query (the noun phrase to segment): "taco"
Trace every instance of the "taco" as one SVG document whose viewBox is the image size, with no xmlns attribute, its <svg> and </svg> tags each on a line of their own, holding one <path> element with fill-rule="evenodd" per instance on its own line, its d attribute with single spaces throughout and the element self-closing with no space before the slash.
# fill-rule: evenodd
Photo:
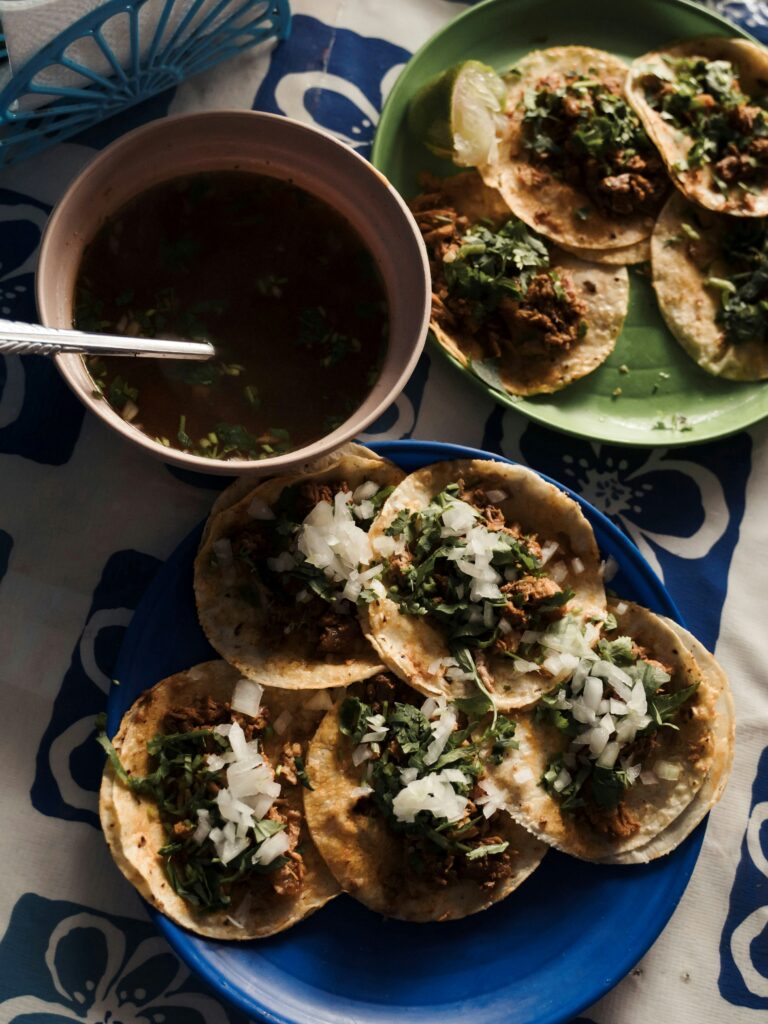
<svg viewBox="0 0 768 1024">
<path fill-rule="evenodd" d="M 578 46 L 566 46 L 531 52 L 508 74 L 507 123 L 498 150 L 498 160 L 480 169 L 486 184 L 498 188 L 512 212 L 560 246 L 585 250 L 623 250 L 634 260 L 633 246 L 650 236 L 655 217 L 670 187 L 662 162 L 640 121 L 623 96 L 628 69 L 620 59 L 604 51 Z"/>
<path fill-rule="evenodd" d="M 433 290 L 431 328 L 437 340 L 452 356 L 486 381 L 514 396 L 555 392 L 596 369 L 613 351 L 627 312 L 629 295 L 628 275 L 624 267 L 597 266 L 556 250 L 509 211 L 498 191 L 485 185 L 475 172 L 466 172 L 444 180 L 425 178 L 426 191 L 410 203 L 428 250 Z"/>
<path fill-rule="evenodd" d="M 424 695 L 465 698 L 483 689 L 501 710 L 527 706 L 559 683 L 598 638 L 598 623 L 605 617 L 606 608 L 597 547 L 591 528 L 574 500 L 527 468 L 486 460 L 466 460 L 434 464 L 409 475 L 389 498 L 371 532 L 371 544 L 385 566 L 382 580 L 387 593 L 366 606 L 368 636 L 384 664 Z"/>
<path fill-rule="evenodd" d="M 214 649 L 245 675 L 267 685 L 296 690 L 343 686 L 378 672 L 382 666 L 361 631 L 356 606 L 372 597 L 379 568 L 368 568 L 371 558 L 367 531 L 380 506 L 404 474 L 388 460 L 345 454 L 329 464 L 304 475 L 278 477 L 258 484 L 235 504 L 217 514 L 206 531 L 195 562 L 195 592 L 200 623 Z"/>
<path fill-rule="evenodd" d="M 311 696 L 266 689 L 246 679 L 224 662 L 208 662 L 163 680 L 141 696 L 126 714 L 112 744 L 101 738 L 110 755 L 100 791 L 100 816 L 105 836 L 118 867 L 144 898 L 177 923 L 201 935 L 219 939 L 247 939 L 267 936 L 286 929 L 329 901 L 339 890 L 307 833 L 301 797 L 308 782 L 304 761 L 308 741 L 331 699 L 323 692 Z"/>
<path fill-rule="evenodd" d="M 768 222 L 765 218 L 738 218 L 713 213 L 690 203 L 679 193 L 670 198 L 658 220 L 652 239 L 652 277 L 660 309 L 671 332 L 692 359 L 708 373 L 733 380 L 760 380 L 768 378 Z"/>
<path fill-rule="evenodd" d="M 477 912 L 506 897 L 538 866 L 547 848 L 510 819 L 495 787 L 486 780 L 485 763 L 502 758 L 514 736 L 514 723 L 500 716 L 493 725 L 483 702 L 478 713 L 438 700 L 422 698 L 389 675 L 381 675 L 356 687 L 340 706 L 328 712 L 310 746 L 307 764 L 314 788 L 305 794 L 307 821 L 317 846 L 342 889 L 376 912 L 403 920 L 419 922 L 452 920 Z"/>
<path fill-rule="evenodd" d="M 587 860 L 621 863 L 644 861 L 668 852 L 681 842 L 705 811 L 687 817 L 683 828 L 675 824 L 691 805 L 714 769 L 722 777 L 721 764 L 731 739 L 721 737 L 718 722 L 718 686 L 709 667 L 703 672 L 677 633 L 650 611 L 628 602 L 614 601 L 608 604 L 613 616 L 594 654 L 582 659 L 564 684 L 543 699 L 536 709 L 518 718 L 516 737 L 519 744 L 490 775 L 503 792 L 512 816 L 539 838 L 566 853 Z M 719 781 L 701 807 L 706 810 L 723 789 Z"/>
<path fill-rule="evenodd" d="M 217 515 L 236 504 L 253 491 L 259 480 L 252 475 L 246 475 L 237 478 L 220 493 L 214 502 L 205 525 L 203 538 L 207 537 L 211 525 Z M 351 456 L 374 460 L 378 460 L 379 456 L 372 450 L 355 442 L 347 442 L 327 454 L 307 462 L 298 469 L 298 473 L 307 474 L 323 470 L 343 458 Z"/>
<path fill-rule="evenodd" d="M 768 51 L 754 41 L 714 37 L 694 40 L 643 55 L 634 61 L 628 78 L 627 96 L 659 151 L 675 184 L 689 199 L 709 209 L 746 217 L 768 215 L 768 114 L 765 109 L 768 98 Z"/>
<path fill-rule="evenodd" d="M 685 809 L 660 833 L 647 843 L 627 853 L 612 856 L 611 863 L 645 863 L 671 852 L 687 837 L 722 796 L 733 765 L 735 734 L 735 709 L 728 678 L 714 657 L 695 637 L 672 620 L 664 618 L 664 622 L 672 629 L 694 659 L 700 672 L 715 695 L 716 716 L 713 728 L 713 750 L 712 765 L 703 783 Z"/>
</svg>

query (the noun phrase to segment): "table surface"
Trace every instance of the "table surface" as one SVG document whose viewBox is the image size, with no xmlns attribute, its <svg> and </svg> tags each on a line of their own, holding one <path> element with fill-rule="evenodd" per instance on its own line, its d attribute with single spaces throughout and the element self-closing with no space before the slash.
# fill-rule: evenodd
<svg viewBox="0 0 768 1024">
<path fill-rule="evenodd" d="M 98 829 L 96 796 L 102 760 L 93 741 L 94 716 L 103 710 L 121 637 L 156 568 L 208 509 L 219 483 L 153 462 L 84 411 L 46 360 L 12 357 L 0 361 L 0 723 L 0 770 L 6 786 L 0 835 L 0 1024 L 62 1021 L 245 1024 L 244 1016 L 221 1003 L 179 962 L 149 922 L 141 900 L 116 872 Z M 682 902 L 658 942 L 628 977 L 579 1020 L 584 1024 L 757 1022 L 768 1007 L 768 670 L 759 646 L 765 634 L 768 541 L 763 504 L 768 496 L 768 425 L 706 445 L 666 451 L 604 447 L 554 433 L 496 406 L 429 350 L 401 396 L 361 440 L 413 437 L 484 447 L 529 464 L 579 491 L 626 532 L 661 576 L 693 630 L 717 655 L 731 676 L 738 716 L 735 768 L 726 796 L 712 814 L 702 854 Z M 139 123 L 171 113 L 229 106 L 268 110 L 319 124 L 367 156 L 383 99 L 410 54 L 464 4 L 436 0 L 294 0 L 294 29 L 287 43 L 250 52 L 0 176 L 0 316 L 35 320 L 34 273 L 39 237 L 52 204 L 97 149 Z M 768 8 L 758 1 L 720 0 L 712 5 L 768 41 Z"/>
</svg>

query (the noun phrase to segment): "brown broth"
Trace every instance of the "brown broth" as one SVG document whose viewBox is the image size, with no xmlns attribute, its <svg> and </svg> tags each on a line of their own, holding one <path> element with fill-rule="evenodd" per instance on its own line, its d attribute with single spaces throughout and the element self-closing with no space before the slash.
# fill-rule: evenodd
<svg viewBox="0 0 768 1024">
<path fill-rule="evenodd" d="M 385 287 L 371 255 L 351 225 L 327 204 L 291 183 L 237 170 L 192 175 L 162 183 L 140 194 L 107 219 L 85 251 L 78 274 L 74 302 L 76 328 L 149 337 L 176 337 L 211 340 L 217 351 L 211 362 L 116 358 L 86 360 L 96 388 L 127 420 L 165 445 L 213 458 L 263 458 L 309 444 L 342 423 L 363 401 L 378 377 L 386 346 L 388 325 Z"/>
</svg>

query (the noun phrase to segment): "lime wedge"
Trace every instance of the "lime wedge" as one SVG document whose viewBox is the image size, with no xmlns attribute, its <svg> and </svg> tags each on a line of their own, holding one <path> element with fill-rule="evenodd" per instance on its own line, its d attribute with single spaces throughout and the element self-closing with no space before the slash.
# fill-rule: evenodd
<svg viewBox="0 0 768 1024">
<path fill-rule="evenodd" d="M 490 67 L 478 61 L 468 60 L 459 63 L 447 69 L 424 84 L 412 99 L 408 113 L 408 123 L 411 133 L 422 140 L 427 147 L 438 156 L 451 159 L 456 165 L 470 167 L 490 162 L 496 157 L 497 134 L 503 123 L 503 113 L 507 89 L 500 76 Z"/>
</svg>

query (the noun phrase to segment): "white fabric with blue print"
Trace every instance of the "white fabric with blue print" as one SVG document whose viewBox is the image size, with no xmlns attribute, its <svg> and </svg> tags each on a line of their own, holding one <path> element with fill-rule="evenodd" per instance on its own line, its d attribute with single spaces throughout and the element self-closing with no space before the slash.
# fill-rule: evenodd
<svg viewBox="0 0 768 1024">
<path fill-rule="evenodd" d="M 148 922 L 140 899 L 118 878 L 97 830 L 96 795 L 101 759 L 92 741 L 94 716 L 103 709 L 121 636 L 156 567 L 210 507 L 212 483 L 172 471 L 135 451 L 83 410 L 47 361 L 12 357 L 0 361 L 0 717 L 4 727 L 0 763 L 4 785 L 0 901 L 0 1022 L 96 1021 L 245 1024 L 242 1015 L 217 1001 L 178 960 Z M 731 674 L 739 722 L 735 772 L 726 796 L 712 816 L 702 854 L 687 892 L 663 935 L 631 975 L 580 1019 L 595 1024 L 643 1024 L 658 1022 L 751 1024 L 763 1020 L 768 1007 L 768 669 L 761 647 L 765 634 L 766 504 L 768 500 L 768 424 L 723 441 L 667 452 L 603 447 L 556 435 L 494 405 L 428 351 L 401 397 L 368 432 L 367 439 L 411 437 L 452 441 L 495 450 L 534 466 L 581 492 L 629 535 L 666 584 L 694 630 L 716 653 Z M 448 0 L 295 0 L 293 34 L 286 44 L 248 53 L 0 177 L 0 315 L 34 320 L 33 273 L 41 230 L 55 198 L 94 152 L 128 127 L 164 113 L 225 106 L 251 106 L 316 123 L 367 156 L 383 100 L 409 55 L 462 7 Z M 768 41 L 768 5 L 758 0 L 719 0 L 710 5 Z"/>
</svg>

